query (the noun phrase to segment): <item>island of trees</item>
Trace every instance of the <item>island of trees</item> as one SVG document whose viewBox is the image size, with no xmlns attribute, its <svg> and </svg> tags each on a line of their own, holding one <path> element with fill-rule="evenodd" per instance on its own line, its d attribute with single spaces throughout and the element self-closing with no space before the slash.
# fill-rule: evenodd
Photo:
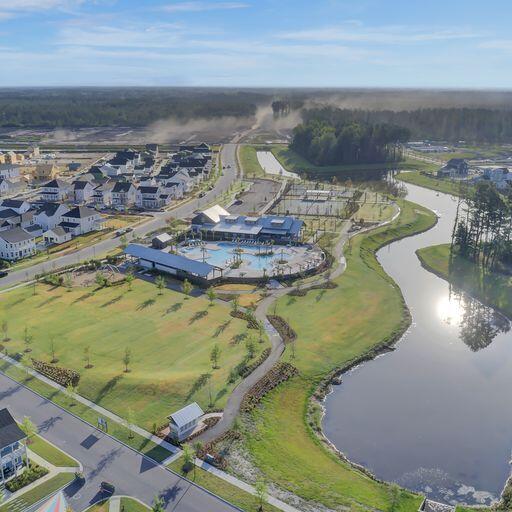
<svg viewBox="0 0 512 512">
<path fill-rule="evenodd" d="M 402 159 L 401 143 L 406 142 L 410 135 L 407 129 L 394 125 L 384 123 L 380 124 L 375 124 L 353 121 L 319 119 L 313 118 L 297 126 L 294 130 L 293 139 L 289 147 L 314 164 L 320 165 L 359 164 L 391 162 Z"/>
</svg>

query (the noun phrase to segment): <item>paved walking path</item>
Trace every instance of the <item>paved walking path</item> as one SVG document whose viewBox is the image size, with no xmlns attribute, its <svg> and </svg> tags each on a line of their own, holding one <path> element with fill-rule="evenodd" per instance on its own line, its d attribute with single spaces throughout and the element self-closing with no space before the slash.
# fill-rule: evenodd
<svg viewBox="0 0 512 512">
<path fill-rule="evenodd" d="M 114 497 L 109 500 L 109 512 L 120 512 L 121 498 L 117 496 Z"/>
</svg>

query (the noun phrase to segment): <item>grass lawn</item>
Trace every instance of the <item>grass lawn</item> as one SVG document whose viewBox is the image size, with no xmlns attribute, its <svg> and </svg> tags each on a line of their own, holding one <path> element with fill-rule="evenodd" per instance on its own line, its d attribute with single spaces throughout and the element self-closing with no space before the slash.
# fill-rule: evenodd
<svg viewBox="0 0 512 512">
<path fill-rule="evenodd" d="M 427 188 L 456 196 L 460 195 L 460 183 L 449 179 L 438 179 L 433 175 L 421 173 L 417 170 L 412 172 L 405 172 L 399 173 L 396 177 L 400 180 L 409 183 Z"/>
<path fill-rule="evenodd" d="M 245 443 L 256 464 L 272 481 L 306 499 L 316 501 L 334 509 L 353 506 L 357 510 L 390 510 L 391 504 L 390 489 L 388 485 L 376 482 L 327 451 L 313 433 L 314 421 L 308 418 L 307 413 L 310 397 L 323 377 L 335 368 L 342 367 L 403 332 L 409 322 L 400 291 L 378 263 L 374 255 L 377 249 L 394 240 L 430 228 L 435 222 L 435 216 L 428 209 L 401 200 L 402 214 L 391 225 L 354 237 L 346 252 L 348 268 L 337 280 L 338 288 L 326 290 L 312 290 L 302 297 L 283 296 L 277 303 L 277 314 L 287 319 L 298 334 L 294 359 L 288 349 L 282 359 L 289 361 L 299 369 L 300 375 L 277 388 L 264 399 L 262 407 L 256 408 L 251 417 L 252 433 L 245 438 Z M 397 511 L 410 512 L 418 509 L 421 498 L 403 490 Z"/>
<path fill-rule="evenodd" d="M 259 505 L 258 499 L 254 496 L 246 492 L 218 477 L 200 468 L 196 467 L 195 472 L 195 481 L 193 470 L 188 473 L 183 472 L 183 460 L 178 459 L 168 466 L 168 467 L 177 473 L 186 476 L 197 484 L 205 488 L 247 512 L 257 512 Z M 277 512 L 281 509 L 279 509 L 267 503 L 264 507 L 265 512 Z"/>
<path fill-rule="evenodd" d="M 479 266 L 468 260 L 457 255 L 454 257 L 451 268 L 449 266 L 450 244 L 442 244 L 421 249 L 416 252 L 423 266 L 467 292 L 472 296 L 492 306 L 501 311 L 510 318 L 512 314 L 512 278 L 507 275 L 495 272 L 483 274 Z"/>
<path fill-rule="evenodd" d="M 319 174 L 336 174 L 345 172 L 362 171 L 389 170 L 401 169 L 420 170 L 429 170 L 437 167 L 430 163 L 410 158 L 400 162 L 394 162 L 374 164 L 355 164 L 327 166 L 316 166 L 292 150 L 286 145 L 272 145 L 271 150 L 274 155 L 286 170 L 299 173 L 304 172 Z"/>
<path fill-rule="evenodd" d="M 150 508 L 141 503 L 134 499 L 122 497 L 121 500 L 121 509 L 124 512 L 149 512 Z"/>
<path fill-rule="evenodd" d="M 257 154 L 258 148 L 254 146 L 248 145 L 239 145 L 239 155 L 240 163 L 244 173 L 244 176 L 253 178 L 258 177 L 264 177 L 265 173 L 259 162 L 257 158 Z"/>
<path fill-rule="evenodd" d="M 49 443 L 40 436 L 35 436 L 30 439 L 29 449 L 37 454 L 53 465 L 59 467 L 77 467 L 79 466 L 78 462 L 53 445 Z"/>
<path fill-rule="evenodd" d="M 21 495 L 20 497 L 4 505 L 0 506 L 0 512 L 17 512 L 21 510 L 27 510 L 28 508 L 52 493 L 74 480 L 74 474 L 70 473 L 61 473 Z"/>
<path fill-rule="evenodd" d="M 387 204 L 380 204 L 364 203 L 354 215 L 354 220 L 359 220 L 361 219 L 367 222 L 380 222 L 385 220 L 389 220 L 395 212 L 395 208 L 391 205 Z"/>
<path fill-rule="evenodd" d="M 4 343 L 10 354 L 24 351 L 23 334 L 26 326 L 33 338 L 28 356 L 49 361 L 51 357 L 50 347 L 53 339 L 59 366 L 79 370 L 81 378 L 78 390 L 80 394 L 124 417 L 129 409 L 133 410 L 135 422 L 149 430 L 156 424 L 163 424 L 167 415 L 192 401 L 197 401 L 204 409 L 208 407 L 210 390 L 214 406 L 221 408 L 225 403 L 234 385 L 227 383 L 230 370 L 244 359 L 246 351 L 242 337 L 246 332 L 246 322 L 229 316 L 230 306 L 217 303 L 210 307 L 207 298 L 187 298 L 183 294 L 166 289 L 160 296 L 154 284 L 135 279 L 132 292 L 124 284 L 98 290 L 91 288 L 75 288 L 71 291 L 62 288 L 39 284 L 35 296 L 31 287 L 20 288 L 0 296 L 0 320 L 8 320 L 10 341 Z M 210 353 L 216 343 L 220 348 L 219 369 L 211 370 Z M 129 372 L 125 374 L 123 360 L 126 347 L 131 351 Z M 90 347 L 92 369 L 85 369 L 84 349 Z M 204 383 L 204 374 L 211 374 L 211 386 Z M 258 352 L 265 348 L 264 344 L 258 344 Z M 33 311 L 34 315 L 27 317 L 26 311 Z"/>
</svg>

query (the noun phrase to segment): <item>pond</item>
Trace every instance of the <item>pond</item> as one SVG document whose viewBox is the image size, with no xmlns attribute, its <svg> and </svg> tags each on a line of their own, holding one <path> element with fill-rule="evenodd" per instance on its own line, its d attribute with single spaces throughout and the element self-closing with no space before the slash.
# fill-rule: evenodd
<svg viewBox="0 0 512 512">
<path fill-rule="evenodd" d="M 512 386 L 512 336 L 508 319 L 464 294 L 450 288 L 447 282 L 422 268 L 415 252 L 418 248 L 449 242 L 457 203 L 453 197 L 408 184 L 408 199 L 436 211 L 440 216 L 437 226 L 425 233 L 393 243 L 379 251 L 378 257 L 385 270 L 399 285 L 413 317 L 413 323 L 394 351 L 363 364 L 344 375 L 342 386 L 336 386 L 326 400 L 326 413 L 323 424 L 326 435 L 348 458 L 368 468 L 378 477 L 423 493 L 432 498 L 449 503 L 487 504 L 498 498 L 509 474 L 512 442 L 512 411 L 510 393 Z"/>
</svg>

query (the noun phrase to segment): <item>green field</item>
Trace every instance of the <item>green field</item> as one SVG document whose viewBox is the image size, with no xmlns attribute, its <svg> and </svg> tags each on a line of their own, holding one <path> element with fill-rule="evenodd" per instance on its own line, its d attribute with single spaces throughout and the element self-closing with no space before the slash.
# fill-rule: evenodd
<svg viewBox="0 0 512 512">
<path fill-rule="evenodd" d="M 417 170 L 412 172 L 402 172 L 397 175 L 396 178 L 402 181 L 427 188 L 441 192 L 457 196 L 461 194 L 460 186 L 460 182 L 447 179 L 439 179 L 432 175 L 421 173 Z"/>
<path fill-rule="evenodd" d="M 271 145 L 271 151 L 285 169 L 292 172 L 301 173 L 305 172 L 319 175 L 344 174 L 342 172 L 392 170 L 406 169 L 415 170 L 429 170 L 439 167 L 430 163 L 413 159 L 407 159 L 401 162 L 384 163 L 374 164 L 356 164 L 328 166 L 317 166 L 302 157 L 292 150 L 286 145 Z"/>
<path fill-rule="evenodd" d="M 230 370 L 243 360 L 246 352 L 243 336 L 247 333 L 245 321 L 230 317 L 228 305 L 218 304 L 211 306 L 205 298 L 187 298 L 181 293 L 165 289 L 161 296 L 153 284 L 135 279 L 132 292 L 125 284 L 97 290 L 93 288 L 75 288 L 70 291 L 41 284 L 37 286 L 37 294 L 33 295 L 32 287 L 19 288 L 0 296 L 1 321 L 7 320 L 10 340 L 5 345 L 9 353 L 22 352 L 25 347 L 23 340 L 25 326 L 33 337 L 28 356 L 49 361 L 51 357 L 51 344 L 53 339 L 58 365 L 79 371 L 81 375 L 78 393 L 126 418 L 128 408 L 133 410 L 135 422 L 148 429 L 164 423 L 167 415 L 191 401 L 197 401 L 206 410 L 211 396 L 214 407 L 221 408 L 225 403 L 234 385 L 227 383 Z M 220 348 L 219 369 L 212 370 L 210 359 L 211 349 L 216 343 Z M 125 373 L 123 359 L 126 347 L 131 350 L 129 372 Z M 84 349 L 90 347 L 92 369 L 85 369 Z M 211 373 L 210 386 L 200 376 Z M 257 351 L 264 349 L 264 344 L 257 344 Z M 27 317 L 26 311 L 34 311 L 33 315 Z"/>
<path fill-rule="evenodd" d="M 77 461 L 70 457 L 59 449 L 48 442 L 39 436 L 35 436 L 30 439 L 29 449 L 46 460 L 47 461 L 57 467 L 78 467 Z"/>
<path fill-rule="evenodd" d="M 168 467 L 177 473 L 187 477 L 194 482 L 242 509 L 247 512 L 257 512 L 259 505 L 258 499 L 254 496 L 246 492 L 218 477 L 200 468 L 196 467 L 195 472 L 195 479 L 193 470 L 187 473 L 183 472 L 183 459 L 178 459 L 168 466 Z M 270 504 L 266 504 L 263 509 L 267 512 L 277 512 L 280 510 Z"/>
<path fill-rule="evenodd" d="M 33 488 L 11 502 L 0 506 L 0 512 L 17 512 L 21 510 L 27 510 L 32 505 L 33 505 L 52 493 L 74 480 L 74 474 L 70 473 L 61 473 Z"/>
<path fill-rule="evenodd" d="M 404 201 L 400 203 L 402 214 L 392 225 L 355 237 L 347 250 L 348 268 L 337 280 L 338 288 L 326 290 L 312 290 L 302 297 L 283 296 L 277 303 L 277 314 L 287 319 L 298 334 L 294 357 L 290 350 L 285 351 L 283 358 L 299 368 L 300 374 L 266 396 L 261 407 L 256 408 L 250 416 L 247 428 L 252 434 L 245 437 L 245 444 L 256 464 L 270 480 L 304 498 L 337 510 L 341 507 L 354 507 L 349 510 L 391 510 L 391 491 L 388 485 L 376 482 L 347 463 L 341 461 L 321 444 L 313 430 L 318 427 L 319 411 L 308 414 L 310 399 L 321 380 L 335 368 L 343 367 L 379 346 L 393 340 L 405 330 L 410 321 L 399 289 L 385 273 L 373 254 L 380 247 L 394 240 L 430 228 L 436 221 L 434 214 L 425 208 Z M 396 511 L 410 512 L 418 510 L 421 498 L 406 491 L 401 491 Z"/>
<path fill-rule="evenodd" d="M 239 145 L 239 153 L 240 163 L 244 173 L 244 176 L 252 178 L 259 177 L 265 177 L 265 173 L 263 169 L 260 165 L 257 158 L 257 153 L 258 149 L 256 146 L 246 145 Z"/>
<path fill-rule="evenodd" d="M 509 317 L 512 316 L 512 278 L 508 275 L 495 272 L 489 272 L 483 273 L 480 267 L 474 263 L 455 254 L 450 268 L 450 244 L 442 244 L 421 249 L 416 252 L 423 266 L 460 288 L 479 300 L 496 308 Z"/>
<path fill-rule="evenodd" d="M 124 512 L 149 512 L 150 508 L 133 499 L 129 498 L 124 498 L 124 496 L 121 500 L 121 510 Z"/>
</svg>

